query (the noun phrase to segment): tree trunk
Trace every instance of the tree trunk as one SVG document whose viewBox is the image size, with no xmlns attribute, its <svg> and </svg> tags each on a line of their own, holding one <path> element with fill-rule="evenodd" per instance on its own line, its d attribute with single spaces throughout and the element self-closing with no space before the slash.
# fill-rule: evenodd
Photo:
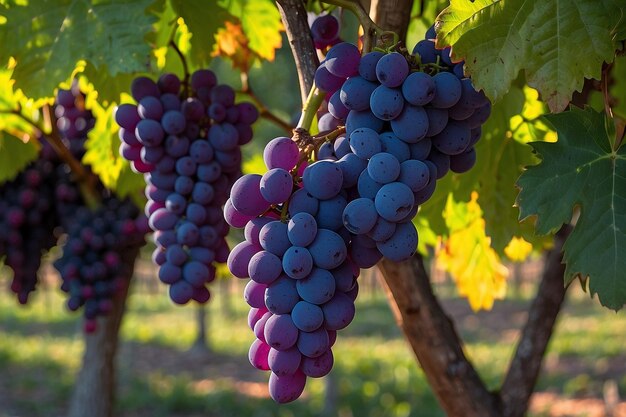
<svg viewBox="0 0 626 417">
<path fill-rule="evenodd" d="M 96 331 L 90 334 L 85 334 L 85 351 L 83 357 L 82 367 L 77 377 L 69 408 L 68 417 L 113 417 L 115 390 L 115 360 L 118 344 L 120 326 L 125 309 L 125 305 L 128 295 L 129 285 L 126 285 L 116 296 L 113 302 L 113 308 L 109 315 L 98 319 Z M 123 262 L 132 265 L 127 282 L 130 283 L 130 278 L 134 269 L 134 263 L 140 248 L 134 248 L 123 253 Z"/>
<path fill-rule="evenodd" d="M 421 365 L 432 388 L 441 405 L 449 416 L 479 417 L 491 417 L 502 416 L 498 407 L 498 398 L 488 391 L 471 364 L 464 355 L 461 342 L 450 319 L 443 310 L 432 291 L 429 280 L 420 255 L 415 255 L 411 260 L 399 263 L 383 259 L 378 265 L 384 278 L 382 282 L 385 287 L 388 298 L 398 325 L 402 330 Z"/>
<path fill-rule="evenodd" d="M 373 0 L 370 5 L 370 16 L 374 22 L 380 23 L 384 23 L 383 28 L 397 33 L 401 41 L 405 41 L 410 18 L 413 0 L 395 0 L 379 1 Z"/>
</svg>

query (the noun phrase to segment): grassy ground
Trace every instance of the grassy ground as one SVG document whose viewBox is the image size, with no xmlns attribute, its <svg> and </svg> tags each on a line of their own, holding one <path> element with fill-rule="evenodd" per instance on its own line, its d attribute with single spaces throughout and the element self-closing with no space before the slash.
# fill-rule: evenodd
<svg viewBox="0 0 626 417">
<path fill-rule="evenodd" d="M 253 337 L 246 324 L 247 307 L 236 292 L 230 299 L 230 309 L 224 308 L 222 294 L 217 294 L 209 309 L 210 353 L 190 351 L 196 336 L 196 308 L 172 306 L 164 292 L 150 294 L 144 289 L 135 288 L 131 296 L 122 331 L 122 343 L 118 358 L 119 385 L 116 417 L 230 416 L 271 417 L 307 416 L 372 417 L 437 417 L 443 415 L 408 347 L 396 326 L 381 292 L 362 294 L 358 303 L 357 318 L 349 328 L 341 332 L 335 348 L 335 366 L 330 378 L 309 381 L 304 397 L 295 403 L 279 407 L 267 398 L 266 373 L 254 370 L 247 361 L 247 349 Z M 62 294 L 49 290 L 36 293 L 28 307 L 18 307 L 9 294 L 1 293 L 0 299 L 0 417 L 63 416 L 82 357 L 82 341 L 79 317 L 64 310 Z M 605 310 L 575 289 L 571 293 L 546 359 L 538 390 L 553 397 L 544 408 L 539 401 L 534 402 L 532 416 L 573 415 L 580 416 L 593 414 L 552 414 L 547 409 L 565 398 L 601 398 L 605 380 L 615 381 L 621 394 L 626 394 L 626 315 Z M 444 303 L 467 342 L 467 352 L 490 387 L 497 388 L 513 350 L 518 330 L 524 321 L 528 300 L 518 298 L 497 304 L 493 311 L 473 315 L 464 300 L 446 299 Z"/>
</svg>

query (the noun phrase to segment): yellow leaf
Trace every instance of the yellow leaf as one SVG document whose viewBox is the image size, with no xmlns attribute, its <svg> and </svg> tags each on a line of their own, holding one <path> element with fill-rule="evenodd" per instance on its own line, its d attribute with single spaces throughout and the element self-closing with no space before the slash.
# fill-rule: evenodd
<svg viewBox="0 0 626 417">
<path fill-rule="evenodd" d="M 515 262 L 522 262 L 527 259 L 532 250 L 532 244 L 528 242 L 522 237 L 516 237 L 514 236 L 509 243 L 505 248 L 504 251 L 508 258 Z"/>
<path fill-rule="evenodd" d="M 466 203 L 462 202 L 456 203 L 449 197 L 445 211 L 446 223 L 454 225 L 449 236 L 437 252 L 437 267 L 450 273 L 456 284 L 460 295 L 468 298 L 469 306 L 475 311 L 482 309 L 491 309 L 495 299 L 503 299 L 506 294 L 506 279 L 508 275 L 508 270 L 500 261 L 499 257 L 491 246 L 491 240 L 485 233 L 485 224 L 480 207 L 477 202 L 478 195 L 474 192 L 470 201 Z"/>
<path fill-rule="evenodd" d="M 225 28 L 220 28 L 215 36 L 216 42 L 212 56 L 221 56 L 230 58 L 234 68 L 238 68 L 243 72 L 247 72 L 255 58 L 259 57 L 249 48 L 249 41 L 242 29 L 241 23 L 236 24 L 226 21 Z"/>
</svg>

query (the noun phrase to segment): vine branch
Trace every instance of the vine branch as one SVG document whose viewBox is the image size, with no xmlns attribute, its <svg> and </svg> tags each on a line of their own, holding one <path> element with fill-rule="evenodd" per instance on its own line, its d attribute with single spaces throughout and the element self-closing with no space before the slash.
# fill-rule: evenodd
<svg viewBox="0 0 626 417">
<path fill-rule="evenodd" d="M 356 16 L 364 30 L 363 45 L 363 53 L 370 52 L 375 44 L 376 36 L 381 34 L 385 31 L 373 21 L 368 14 L 359 3 L 351 0 L 322 0 L 323 2 L 335 5 L 352 11 Z"/>
<path fill-rule="evenodd" d="M 317 53 L 310 34 L 310 30 L 307 19 L 307 13 L 302 0 L 276 0 L 282 21 L 284 25 L 296 65 L 300 86 L 301 100 L 304 104 L 313 84 L 315 71 L 319 64 Z"/>
</svg>

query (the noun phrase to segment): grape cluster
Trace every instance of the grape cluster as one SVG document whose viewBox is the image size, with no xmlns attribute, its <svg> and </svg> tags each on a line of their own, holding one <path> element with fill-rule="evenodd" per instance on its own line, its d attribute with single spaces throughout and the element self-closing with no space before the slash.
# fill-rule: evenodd
<svg viewBox="0 0 626 417">
<path fill-rule="evenodd" d="M 315 48 L 323 50 L 340 42 L 340 24 L 338 19 L 331 13 L 318 15 L 312 14 L 309 15 L 309 22 L 311 33 Z"/>
<path fill-rule="evenodd" d="M 56 242 L 54 231 L 57 224 L 54 208 L 55 176 L 55 164 L 49 160 L 41 159 L 32 163 L 14 179 L 0 186 L 0 258 L 5 257 L 4 263 L 13 270 L 12 291 L 16 293 L 20 304 L 26 304 L 30 293 L 35 289 L 37 282 L 37 274 L 43 253 L 51 248 Z"/>
<path fill-rule="evenodd" d="M 330 372 L 333 364 L 332 348 L 338 330 L 345 328 L 353 319 L 355 312 L 354 301 L 358 291 L 357 277 L 360 270 L 349 257 L 348 246 L 350 235 L 342 225 L 341 212 L 346 205 L 348 196 L 343 187 L 341 167 L 330 161 L 320 161 L 309 166 L 301 157 L 297 143 L 289 138 L 279 136 L 268 143 L 264 151 L 264 160 L 268 170 L 264 175 L 251 174 L 242 176 L 233 186 L 224 211 L 225 218 L 234 227 L 245 227 L 245 240 L 234 247 L 228 259 L 228 267 L 234 275 L 240 278 L 251 278 L 243 294 L 250 307 L 249 324 L 256 337 L 250 348 L 249 359 L 255 368 L 272 371 L 269 381 L 269 388 L 272 398 L 281 403 L 295 400 L 303 391 L 307 377 L 321 377 Z"/>
<path fill-rule="evenodd" d="M 458 64 L 449 63 L 449 51 L 435 51 L 430 30 L 426 41 L 433 49 L 435 57 L 413 56 L 399 52 L 372 52 L 362 56 L 354 45 L 341 42 L 330 48 L 315 75 L 316 86 L 327 94 L 327 114 L 320 118 L 318 126 L 323 133 L 315 138 L 297 130 L 294 139 L 283 137 L 272 139 L 265 148 L 264 160 L 268 170 L 264 175 L 246 174 L 234 184 L 223 215 L 232 227 L 244 227 L 245 240 L 236 246 L 229 256 L 228 265 L 233 275 L 242 278 L 251 277 L 243 295 L 250 306 L 249 323 L 256 337 L 249 351 L 250 362 L 259 369 L 272 371 L 269 381 L 270 395 L 279 403 L 295 400 L 303 391 L 307 376 L 318 377 L 328 373 L 334 364 L 331 349 L 337 332 L 349 324 L 355 314 L 354 303 L 358 290 L 358 269 L 372 267 L 383 257 L 395 261 L 407 260 L 417 249 L 418 235 L 412 220 L 421 205 L 433 194 L 437 180 L 450 171 L 463 172 L 471 168 L 475 160 L 474 144 L 480 137 L 480 126 L 490 114 L 490 104 L 483 94 L 475 91 L 469 79 L 458 75 Z"/>
<path fill-rule="evenodd" d="M 115 118 L 120 127 L 120 154 L 130 161 L 136 171 L 144 173 L 146 184 L 145 193 L 149 200 L 145 208 L 157 247 L 153 255 L 154 262 L 159 266 L 159 279 L 170 285 L 169 296 L 175 303 L 184 304 L 192 300 L 203 303 L 209 300 L 210 294 L 206 285 L 215 278 L 214 262 L 226 262 L 229 250 L 225 238 L 230 228 L 221 215 L 231 184 L 241 175 L 241 147 L 252 139 L 252 124 L 258 117 L 258 110 L 251 104 L 246 102 L 235 104 L 235 91 L 227 85 L 218 85 L 215 74 L 209 70 L 198 70 L 183 82 L 174 74 L 163 74 L 156 83 L 147 77 L 139 77 L 132 82 L 131 92 L 138 105 L 122 104 L 116 111 Z"/>
<path fill-rule="evenodd" d="M 70 310 L 74 311 L 84 306 L 85 321 L 84 326 L 85 332 L 93 332 L 96 328 L 96 318 L 100 315 L 107 315 L 113 307 L 113 299 L 117 293 L 126 287 L 132 274 L 132 263 L 123 260 L 127 252 L 142 245 L 148 228 L 146 216 L 141 216 L 136 206 L 129 200 L 121 201 L 114 197 L 109 197 L 94 211 L 82 205 L 74 214 L 73 220 L 67 231 L 67 239 L 62 250 L 62 256 L 54 262 L 55 268 L 59 271 L 63 281 L 62 289 L 70 295 L 67 304 Z"/>
<path fill-rule="evenodd" d="M 452 64 L 448 50 L 436 51 L 430 30 L 426 39 L 419 42 L 414 49 L 415 56 L 408 56 L 399 52 L 386 53 L 375 51 L 361 57 L 357 48 L 349 43 L 341 43 L 331 48 L 315 74 L 316 85 L 328 94 L 328 114 L 320 119 L 320 129 L 331 129 L 345 124 L 345 136 L 340 136 L 336 141 L 323 144 L 318 151 L 318 159 L 341 161 L 351 155 L 358 157 L 362 169 L 359 173 L 356 162 L 351 176 L 356 178 L 356 190 L 343 212 L 343 224 L 351 233 L 360 237 L 352 245 L 353 260 L 361 267 L 371 267 L 383 256 L 391 260 L 400 261 L 409 258 L 415 251 L 418 239 L 417 232 L 412 222 L 419 206 L 428 200 L 434 192 L 437 179 L 441 178 L 450 170 L 459 173 L 469 170 L 476 161 L 475 145 L 481 134 L 481 126 L 490 114 L 490 103 L 482 93 L 475 90 L 469 78 L 463 78 L 462 69 L 463 63 Z"/>
</svg>

